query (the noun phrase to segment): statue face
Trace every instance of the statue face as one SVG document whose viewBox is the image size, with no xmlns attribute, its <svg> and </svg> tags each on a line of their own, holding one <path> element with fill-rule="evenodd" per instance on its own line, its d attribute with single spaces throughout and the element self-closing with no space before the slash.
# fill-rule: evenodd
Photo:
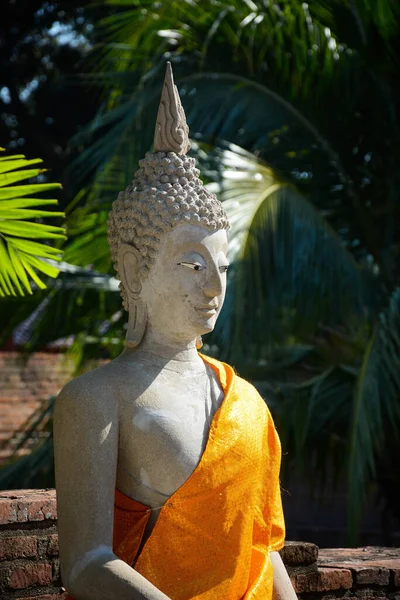
<svg viewBox="0 0 400 600">
<path fill-rule="evenodd" d="M 156 258 L 145 281 L 143 282 L 140 297 L 147 307 L 148 325 L 152 331 L 169 339 L 188 342 L 198 336 L 213 330 L 225 297 L 226 287 L 226 272 L 229 264 L 227 258 L 227 235 L 225 229 L 212 232 L 202 226 L 180 225 L 165 235 L 160 244 Z"/>
</svg>

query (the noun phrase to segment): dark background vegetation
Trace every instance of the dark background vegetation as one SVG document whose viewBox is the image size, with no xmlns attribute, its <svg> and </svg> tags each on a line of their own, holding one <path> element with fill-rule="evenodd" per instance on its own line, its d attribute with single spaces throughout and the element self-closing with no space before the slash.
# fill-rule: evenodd
<svg viewBox="0 0 400 600">
<path fill-rule="evenodd" d="M 207 341 L 208 351 L 234 364 L 241 374 L 258 382 L 274 413 L 284 450 L 283 488 L 297 481 L 290 495 L 293 504 L 299 482 L 308 482 L 318 497 L 342 495 L 347 506 L 348 542 L 357 543 L 365 505 L 373 512 L 381 543 L 395 543 L 399 527 L 400 383 L 400 204 L 399 199 L 400 9 L 394 0 L 272 1 L 264 0 L 137 2 L 114 0 L 99 2 L 4 1 L 0 26 L 0 142 L 9 152 L 44 158 L 48 180 L 63 182 L 60 204 L 67 214 L 68 242 L 63 246 L 65 262 L 75 269 L 62 268 L 58 279 L 28 298 L 2 299 L 1 341 L 5 345 L 21 322 L 37 310 L 25 341 L 25 350 L 41 349 L 54 340 L 68 338 L 79 368 L 88 357 L 113 357 L 121 350 L 124 319 L 115 289 L 106 240 L 106 218 L 111 203 L 131 180 L 138 161 L 150 147 L 166 58 L 171 60 L 193 138 L 193 152 L 201 164 L 204 179 L 212 184 L 236 222 L 231 232 L 233 265 L 225 308 L 216 330 Z M 23 461 L 14 462 L 3 471 L 2 485 L 17 486 L 52 480 L 51 438 Z"/>
</svg>

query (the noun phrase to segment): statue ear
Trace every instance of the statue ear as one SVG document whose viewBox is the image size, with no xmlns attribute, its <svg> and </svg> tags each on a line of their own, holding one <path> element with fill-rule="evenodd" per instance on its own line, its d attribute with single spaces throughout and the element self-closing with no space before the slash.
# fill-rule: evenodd
<svg viewBox="0 0 400 600">
<path fill-rule="evenodd" d="M 118 253 L 118 267 L 121 280 L 129 294 L 136 298 L 139 296 L 142 286 L 140 279 L 140 269 L 142 262 L 142 257 L 136 248 L 129 244 L 121 244 Z"/>
</svg>

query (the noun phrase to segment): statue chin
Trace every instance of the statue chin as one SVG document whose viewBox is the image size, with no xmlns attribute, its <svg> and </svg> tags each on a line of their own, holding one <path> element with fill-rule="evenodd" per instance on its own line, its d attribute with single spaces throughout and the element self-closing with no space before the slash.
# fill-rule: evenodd
<svg viewBox="0 0 400 600">
<path fill-rule="evenodd" d="M 215 327 L 216 321 L 217 320 L 211 320 L 203 326 L 199 335 L 204 335 L 209 333 L 213 331 Z"/>
<path fill-rule="evenodd" d="M 199 324 L 196 328 L 196 335 L 204 335 L 209 333 L 213 331 L 215 327 L 218 316 L 215 312 L 211 315 L 201 315 L 198 319 L 196 325 Z"/>
</svg>

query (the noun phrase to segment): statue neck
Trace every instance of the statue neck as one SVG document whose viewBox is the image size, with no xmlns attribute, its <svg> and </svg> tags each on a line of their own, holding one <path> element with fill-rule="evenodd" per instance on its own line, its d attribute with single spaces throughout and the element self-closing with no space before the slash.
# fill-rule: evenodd
<svg viewBox="0 0 400 600">
<path fill-rule="evenodd" d="M 196 347 L 196 338 L 190 341 L 177 339 L 172 336 L 167 336 L 153 331 L 149 325 L 148 325 L 143 339 L 139 346 L 132 350 L 125 348 L 124 352 L 125 356 L 131 353 L 137 358 L 143 358 L 148 362 L 163 364 L 178 364 L 183 368 L 194 368 L 197 366 L 202 365 L 203 361 L 198 355 Z"/>
</svg>

